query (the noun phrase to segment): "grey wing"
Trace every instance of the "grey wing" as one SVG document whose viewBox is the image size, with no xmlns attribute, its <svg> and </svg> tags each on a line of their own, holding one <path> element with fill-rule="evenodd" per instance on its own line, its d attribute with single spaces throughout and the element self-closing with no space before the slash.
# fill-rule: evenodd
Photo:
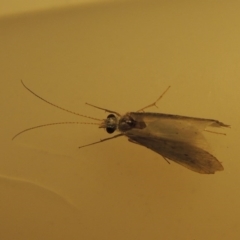
<svg viewBox="0 0 240 240">
<path fill-rule="evenodd" d="M 187 168 L 193 171 L 200 173 L 206 174 L 215 173 L 215 171 L 219 171 L 223 170 L 223 167 L 219 161 L 212 155 L 208 152 L 194 145 L 184 142 L 180 142 L 169 139 L 157 138 L 152 138 L 140 136 L 128 136 L 130 142 L 137 143 L 150 149 L 154 151 L 163 156 L 163 157 L 178 163 Z"/>
<path fill-rule="evenodd" d="M 133 128 L 125 133 L 130 138 L 137 136 L 146 137 L 169 140 L 171 142 L 184 142 L 190 146 L 194 145 L 195 146 L 205 150 L 205 151 L 209 151 L 209 147 L 202 133 L 207 127 L 228 127 L 228 126 L 216 120 L 196 118 L 165 114 L 145 113 L 146 114 L 136 113 L 130 113 L 130 116 L 137 122 L 142 122 L 147 126 L 141 129 Z"/>
</svg>

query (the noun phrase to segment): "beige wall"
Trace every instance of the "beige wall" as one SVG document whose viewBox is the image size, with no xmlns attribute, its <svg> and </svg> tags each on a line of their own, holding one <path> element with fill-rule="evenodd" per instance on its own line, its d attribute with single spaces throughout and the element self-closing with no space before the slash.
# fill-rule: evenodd
<svg viewBox="0 0 240 240">
<path fill-rule="evenodd" d="M 142 2 L 120 1 L 116 3 L 107 3 L 14 15 L 0 18 L 0 59 L 1 123 L 0 196 L 0 239 L 115 239 L 240 239 L 240 191 L 239 136 L 240 18 L 238 1 L 218 1 L 205 3 L 196 1 L 150 1 Z M 215 119 L 231 125 L 231 129 L 222 129 L 228 136 L 206 133 L 206 138 L 211 145 L 213 154 L 222 162 L 225 170 L 212 175 L 200 175 L 172 162 L 169 166 L 161 156 L 145 148 L 129 143 L 125 137 L 78 150 L 79 146 L 110 136 L 106 132 L 94 125 L 55 126 L 37 129 L 24 133 L 13 141 L 10 140 L 18 131 L 37 125 L 61 121 L 73 121 L 94 122 L 64 112 L 41 101 L 24 89 L 20 80 L 42 97 L 72 111 L 102 119 L 107 116 L 106 112 L 86 106 L 87 102 L 123 113 L 137 110 L 153 101 L 171 84 L 171 89 L 158 104 L 159 108 L 151 111 Z"/>
</svg>

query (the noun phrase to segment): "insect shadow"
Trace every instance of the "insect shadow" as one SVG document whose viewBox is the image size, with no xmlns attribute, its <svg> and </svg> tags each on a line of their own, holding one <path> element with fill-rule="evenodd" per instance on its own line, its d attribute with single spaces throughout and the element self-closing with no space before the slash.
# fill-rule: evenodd
<svg viewBox="0 0 240 240">
<path fill-rule="evenodd" d="M 206 130 L 207 127 L 213 127 L 217 128 L 230 126 L 223 123 L 217 120 L 191 117 L 177 115 L 149 112 L 145 112 L 144 110 L 153 106 L 156 106 L 156 104 L 165 94 L 169 90 L 170 86 L 164 91 L 156 101 L 142 108 L 135 112 L 127 112 L 126 114 L 122 115 L 117 112 L 86 103 L 88 105 L 98 109 L 103 110 L 109 114 L 106 119 L 99 119 L 83 115 L 73 111 L 68 110 L 46 100 L 38 95 L 29 88 L 21 81 L 24 87 L 35 96 L 45 102 L 55 107 L 72 114 L 97 121 L 93 123 L 83 122 L 57 122 L 40 125 L 28 128 L 16 134 L 12 139 L 12 140 L 23 133 L 37 128 L 62 124 L 93 124 L 105 129 L 107 133 L 112 134 L 117 130 L 118 134 L 111 137 L 107 138 L 85 145 L 78 147 L 82 148 L 123 136 L 126 136 L 130 142 L 146 147 L 159 154 L 168 162 L 171 160 L 191 170 L 199 173 L 208 174 L 223 170 L 224 169 L 221 163 L 209 152 L 209 148 L 207 142 L 202 133 L 204 131 L 215 133 L 214 131 Z M 224 133 L 218 133 L 225 135 Z"/>
</svg>

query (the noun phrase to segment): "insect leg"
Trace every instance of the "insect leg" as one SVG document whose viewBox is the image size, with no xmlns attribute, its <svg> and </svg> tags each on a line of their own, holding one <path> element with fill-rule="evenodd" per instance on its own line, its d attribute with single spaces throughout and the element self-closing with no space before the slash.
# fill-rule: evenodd
<svg viewBox="0 0 240 240">
<path fill-rule="evenodd" d="M 114 111 L 99 107 L 96 106 L 88 103 L 85 103 L 88 105 L 95 108 L 106 111 L 107 112 L 115 114 L 119 116 L 122 116 L 120 114 Z"/>
<path fill-rule="evenodd" d="M 100 141 L 95 142 L 85 145 L 78 147 L 81 148 L 93 145 L 99 143 L 109 140 L 119 137 L 125 135 L 121 133 L 122 134 L 118 134 L 112 137 L 107 138 L 99 140 Z"/>
<path fill-rule="evenodd" d="M 160 95 L 160 96 L 156 101 L 151 104 L 146 106 L 142 108 L 137 111 L 138 112 L 144 111 L 146 109 L 150 107 L 155 106 L 157 107 L 156 103 L 163 97 L 168 90 L 169 90 L 170 86 Z"/>
<path fill-rule="evenodd" d="M 169 165 L 170 163 L 167 158 L 166 158 L 162 156 Z"/>
<path fill-rule="evenodd" d="M 207 130 L 203 130 L 210 133 L 211 133 L 223 135 L 228 135 L 225 133 L 221 133 L 213 131 Z"/>
</svg>

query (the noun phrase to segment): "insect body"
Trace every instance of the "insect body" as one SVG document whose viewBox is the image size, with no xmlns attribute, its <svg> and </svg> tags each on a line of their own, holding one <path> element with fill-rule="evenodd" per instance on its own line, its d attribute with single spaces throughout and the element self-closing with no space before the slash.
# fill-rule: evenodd
<svg viewBox="0 0 240 240">
<path fill-rule="evenodd" d="M 188 117 L 168 114 L 143 112 L 144 109 L 156 105 L 156 102 L 159 101 L 168 89 L 157 99 L 157 101 L 143 108 L 136 112 L 130 112 L 123 115 L 113 111 L 102 108 L 89 104 L 91 106 L 103 110 L 110 113 L 106 119 L 102 120 L 94 118 L 91 118 L 92 119 L 100 121 L 100 123 L 95 123 L 101 128 L 105 128 L 108 133 L 111 134 L 116 131 L 120 132 L 117 135 L 86 145 L 80 147 L 80 148 L 92 145 L 115 138 L 122 136 L 126 136 L 130 142 L 138 144 L 146 147 L 161 155 L 163 158 L 174 161 L 195 172 L 208 174 L 223 170 L 223 167 L 216 157 L 209 153 L 208 145 L 202 133 L 207 127 L 229 127 L 229 126 L 216 120 Z M 64 109 L 45 100 L 33 92 L 23 84 L 29 91 L 39 98 L 48 103 L 63 110 L 83 117 L 90 118 L 86 116 Z M 74 123 L 80 123 L 78 122 L 66 122 L 62 123 L 56 123 L 46 124 L 24 130 L 16 135 L 14 137 L 24 132 L 35 128 L 57 124 Z"/>
<path fill-rule="evenodd" d="M 201 173 L 213 173 L 217 171 L 223 170 L 223 167 L 219 161 L 212 155 L 208 151 L 208 145 L 202 133 L 206 127 L 210 126 L 213 127 L 226 127 L 228 126 L 216 120 L 187 117 L 175 115 L 156 113 L 130 112 L 118 118 L 113 115 L 109 115 L 110 117 L 102 123 L 101 127 L 108 129 L 118 130 L 121 132 L 119 136 L 125 135 L 124 136 L 128 137 L 129 141 L 146 147 L 156 152 L 165 158 L 176 162 L 194 171 Z"/>
</svg>

